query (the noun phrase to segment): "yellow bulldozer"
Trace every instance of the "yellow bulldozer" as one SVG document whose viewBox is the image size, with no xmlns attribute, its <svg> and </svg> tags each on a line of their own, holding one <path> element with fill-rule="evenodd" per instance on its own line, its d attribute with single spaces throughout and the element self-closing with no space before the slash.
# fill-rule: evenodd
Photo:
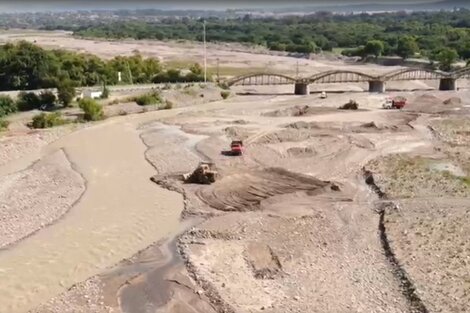
<svg viewBox="0 0 470 313">
<path fill-rule="evenodd" d="M 215 164 L 210 162 L 200 162 L 196 169 L 192 173 L 188 173 L 183 175 L 183 180 L 185 183 L 204 184 L 210 184 L 215 182 L 218 173 L 215 167 Z"/>
</svg>

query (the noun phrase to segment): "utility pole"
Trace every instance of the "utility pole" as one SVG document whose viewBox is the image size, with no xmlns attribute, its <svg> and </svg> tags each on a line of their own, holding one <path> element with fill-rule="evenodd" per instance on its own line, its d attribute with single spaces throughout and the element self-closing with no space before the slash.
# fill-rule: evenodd
<svg viewBox="0 0 470 313">
<path fill-rule="evenodd" d="M 207 80 L 207 63 L 206 46 L 206 22 L 204 19 L 203 26 L 203 33 L 204 51 L 204 81 L 206 84 Z"/>
<path fill-rule="evenodd" d="M 125 62 L 127 63 L 127 68 L 130 81 L 130 84 L 133 85 L 133 80 L 132 73 L 130 69 L 129 62 Z"/>
</svg>

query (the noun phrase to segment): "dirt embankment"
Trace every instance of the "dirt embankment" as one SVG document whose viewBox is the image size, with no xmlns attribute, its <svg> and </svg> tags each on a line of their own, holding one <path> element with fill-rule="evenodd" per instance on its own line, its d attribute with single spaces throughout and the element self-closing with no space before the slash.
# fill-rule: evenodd
<svg viewBox="0 0 470 313">
<path fill-rule="evenodd" d="M 0 248 L 4 248 L 34 233 L 49 224 L 53 223 L 69 210 L 80 197 L 85 189 L 85 183 L 83 177 L 74 170 L 63 151 L 59 151 L 42 159 L 26 170 L 3 177 L 0 181 Z"/>
</svg>

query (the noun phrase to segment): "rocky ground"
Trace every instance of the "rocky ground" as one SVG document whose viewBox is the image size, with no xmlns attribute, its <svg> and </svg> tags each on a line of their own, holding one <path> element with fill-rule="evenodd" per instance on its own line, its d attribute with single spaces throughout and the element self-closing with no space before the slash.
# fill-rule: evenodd
<svg viewBox="0 0 470 313">
<path fill-rule="evenodd" d="M 435 154 L 431 157 L 400 155 L 390 156 L 372 161 L 368 167 L 374 174 L 378 185 L 386 194 L 388 198 L 395 199 L 396 207 L 385 211 L 384 225 L 393 250 L 402 268 L 410 278 L 419 297 L 429 312 L 468 312 L 468 304 L 470 300 L 469 285 L 470 259 L 469 234 L 470 203 L 468 199 L 470 195 L 469 163 L 468 116 L 445 115 L 430 121 L 429 126 L 435 136 Z"/>
<path fill-rule="evenodd" d="M 81 175 L 74 170 L 63 150 L 40 160 L 30 167 L 22 171 L 2 177 L 0 181 L 0 249 L 19 241 L 46 226 L 53 223 L 68 211 L 80 197 L 85 189 L 85 183 Z M 50 191 L 45 193 L 45 187 Z"/>
</svg>

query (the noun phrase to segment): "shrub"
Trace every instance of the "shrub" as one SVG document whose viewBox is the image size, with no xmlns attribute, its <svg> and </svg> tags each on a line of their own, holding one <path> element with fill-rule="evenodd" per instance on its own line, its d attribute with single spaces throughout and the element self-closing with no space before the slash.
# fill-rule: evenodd
<svg viewBox="0 0 470 313">
<path fill-rule="evenodd" d="M 27 111 L 35 109 L 39 109 L 39 108 L 41 104 L 41 100 L 39 96 L 32 92 L 20 92 L 18 95 L 17 106 L 19 111 Z"/>
<path fill-rule="evenodd" d="M 165 110 L 172 109 L 174 106 L 173 102 L 169 101 L 170 100 L 165 100 L 165 104 L 158 109 Z"/>
<path fill-rule="evenodd" d="M 223 82 L 221 83 L 219 83 L 218 86 L 222 89 L 226 90 L 230 89 L 230 88 L 227 83 Z"/>
<path fill-rule="evenodd" d="M 226 99 L 230 96 L 230 92 L 228 91 L 221 91 L 221 93 L 220 93 L 222 98 L 225 99 Z"/>
<path fill-rule="evenodd" d="M 48 128 L 65 124 L 67 123 L 67 121 L 63 119 L 61 113 L 59 112 L 55 112 L 53 113 L 42 113 L 35 116 L 33 118 L 31 125 L 32 128 Z"/>
<path fill-rule="evenodd" d="M 79 107 L 83 110 L 84 114 L 83 118 L 87 121 L 95 121 L 100 120 L 104 118 L 104 114 L 102 106 L 94 100 L 92 99 L 83 99 L 79 101 Z"/>
<path fill-rule="evenodd" d="M 56 97 L 54 93 L 50 91 L 44 91 L 40 93 L 39 97 L 41 105 L 41 107 L 46 106 L 44 107 L 49 107 L 54 106 L 55 103 L 57 98 Z"/>
<path fill-rule="evenodd" d="M 58 99 L 61 104 L 65 107 L 69 106 L 74 98 L 76 94 L 75 88 L 72 84 L 71 81 L 66 81 L 59 83 L 57 87 L 58 95 Z"/>
<path fill-rule="evenodd" d="M 134 100 L 137 104 L 141 106 L 150 105 L 159 104 L 163 102 L 161 97 L 159 93 L 157 92 L 151 92 L 153 93 L 149 93 L 136 97 Z"/>
<path fill-rule="evenodd" d="M 4 120 L 0 119 L 0 130 L 3 130 L 7 128 L 9 124 L 9 122 Z"/>
<path fill-rule="evenodd" d="M 17 111 L 17 105 L 13 99 L 9 96 L 5 95 L 0 95 L 0 118 L 9 114 L 13 113 Z"/>
</svg>

